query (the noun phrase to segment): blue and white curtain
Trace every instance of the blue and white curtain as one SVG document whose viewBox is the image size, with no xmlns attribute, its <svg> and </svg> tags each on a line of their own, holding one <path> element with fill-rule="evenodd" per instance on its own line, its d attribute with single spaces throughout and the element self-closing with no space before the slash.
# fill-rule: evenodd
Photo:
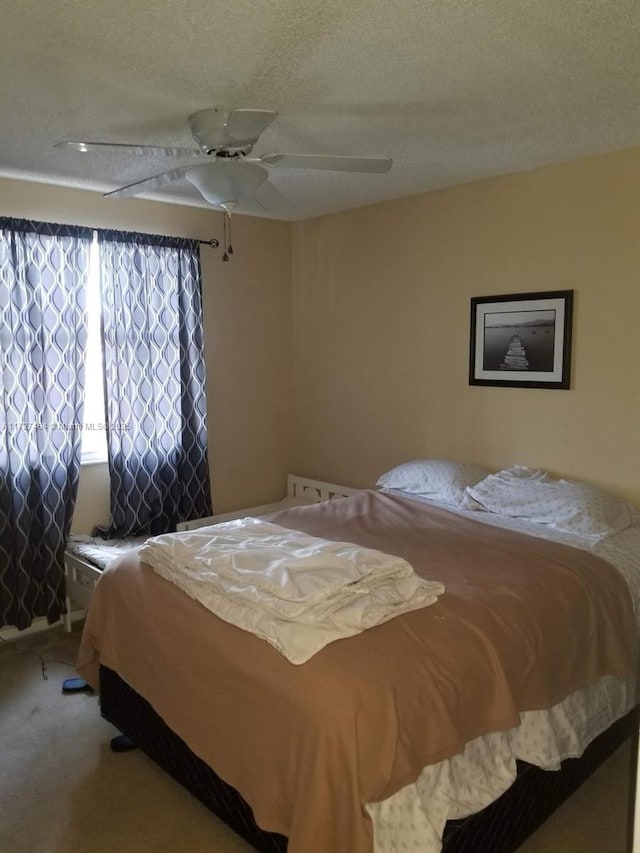
<svg viewBox="0 0 640 853">
<path fill-rule="evenodd" d="M 105 390 L 111 493 L 111 526 L 98 532 L 109 537 L 164 533 L 175 528 L 177 522 L 212 514 L 207 450 L 206 409 L 199 242 L 193 240 L 101 230 L 98 234 L 100 252 Z"/>
<path fill-rule="evenodd" d="M 63 554 L 75 502 L 79 473 L 84 374 L 84 352 L 86 339 L 85 300 L 91 229 L 0 218 L 0 368 L 2 375 L 0 403 L 0 624 L 26 628 L 36 616 L 46 616 L 49 623 L 59 620 L 64 604 Z"/>
</svg>

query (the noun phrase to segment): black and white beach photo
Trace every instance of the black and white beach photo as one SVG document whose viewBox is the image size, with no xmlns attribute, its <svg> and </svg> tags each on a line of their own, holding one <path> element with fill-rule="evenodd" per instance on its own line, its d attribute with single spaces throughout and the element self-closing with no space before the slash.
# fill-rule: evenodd
<svg viewBox="0 0 640 853">
<path fill-rule="evenodd" d="M 471 330 L 469 384 L 486 385 L 568 389 L 570 379 L 570 355 L 573 291 L 549 291 L 543 292 L 471 298 Z"/>
<path fill-rule="evenodd" d="M 533 310 L 513 312 L 488 312 L 484 314 L 483 370 L 528 370 L 546 372 L 552 372 L 554 364 L 554 345 L 556 314 L 554 310 Z"/>
</svg>

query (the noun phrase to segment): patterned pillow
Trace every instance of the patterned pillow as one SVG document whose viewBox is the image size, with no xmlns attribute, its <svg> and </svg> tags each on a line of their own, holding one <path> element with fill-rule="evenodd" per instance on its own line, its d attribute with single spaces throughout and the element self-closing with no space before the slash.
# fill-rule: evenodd
<svg viewBox="0 0 640 853">
<path fill-rule="evenodd" d="M 465 503 L 494 513 L 547 525 L 551 528 L 595 541 L 599 541 L 638 522 L 640 515 L 636 509 L 626 501 L 600 488 L 575 481 L 559 480 L 542 471 L 515 466 L 492 475 L 465 490 L 471 502 Z"/>
<path fill-rule="evenodd" d="M 395 489 L 452 505 L 461 506 L 465 494 L 465 489 L 486 478 L 487 471 L 476 466 L 455 461 L 423 459 L 404 463 L 383 474 L 378 480 L 376 485 L 384 488 Z"/>
<path fill-rule="evenodd" d="M 488 481 L 493 484 L 504 479 L 508 484 L 513 480 L 522 480 L 526 479 L 535 480 L 545 480 L 550 477 L 547 473 L 539 469 L 534 469 L 519 465 L 515 465 L 510 468 L 502 470 L 496 474 L 490 475 L 493 479 Z M 461 504 L 462 508 L 470 510 L 483 511 L 494 511 L 487 508 L 481 500 L 477 500 L 473 497 L 471 488 L 467 488 Z"/>
</svg>

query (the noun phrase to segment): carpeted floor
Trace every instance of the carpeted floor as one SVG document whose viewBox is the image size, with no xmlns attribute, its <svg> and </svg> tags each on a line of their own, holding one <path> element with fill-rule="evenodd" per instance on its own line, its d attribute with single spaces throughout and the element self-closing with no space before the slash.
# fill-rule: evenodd
<svg viewBox="0 0 640 853">
<path fill-rule="evenodd" d="M 42 680 L 40 663 L 35 656 L 21 652 L 16 646 L 40 653 L 47 661 L 74 661 L 80 633 L 77 625 L 69 636 L 59 628 L 0 645 L 0 853 L 190 853 L 249 853 L 250 848 L 139 751 L 115 755 L 109 748 L 109 739 L 117 732 L 100 718 L 97 697 L 84 694 L 62 695 L 62 680 L 74 673 L 71 667 L 55 662 L 47 663 L 48 680 Z M 533 837 L 520 848 L 520 853 L 625 853 L 630 749 L 626 743 Z"/>
</svg>

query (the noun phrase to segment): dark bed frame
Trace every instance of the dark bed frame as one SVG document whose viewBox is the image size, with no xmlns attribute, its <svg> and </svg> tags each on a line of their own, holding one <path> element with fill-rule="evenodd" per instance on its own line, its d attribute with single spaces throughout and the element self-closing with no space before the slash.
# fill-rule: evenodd
<svg viewBox="0 0 640 853">
<path fill-rule="evenodd" d="M 480 812 L 462 820 L 449 821 L 446 825 L 443 840 L 443 853 L 511 853 L 630 735 L 637 736 L 639 714 L 636 708 L 595 739 L 579 759 L 567 759 L 558 772 L 546 771 L 519 761 L 517 780 L 500 798 Z M 264 831 L 255 822 L 251 809 L 238 792 L 218 777 L 214 771 L 191 751 L 182 739 L 171 730 L 149 704 L 112 670 L 101 665 L 100 673 L 101 715 L 129 738 L 160 766 L 257 850 L 261 853 L 287 853 L 287 840 L 285 836 Z"/>
</svg>

